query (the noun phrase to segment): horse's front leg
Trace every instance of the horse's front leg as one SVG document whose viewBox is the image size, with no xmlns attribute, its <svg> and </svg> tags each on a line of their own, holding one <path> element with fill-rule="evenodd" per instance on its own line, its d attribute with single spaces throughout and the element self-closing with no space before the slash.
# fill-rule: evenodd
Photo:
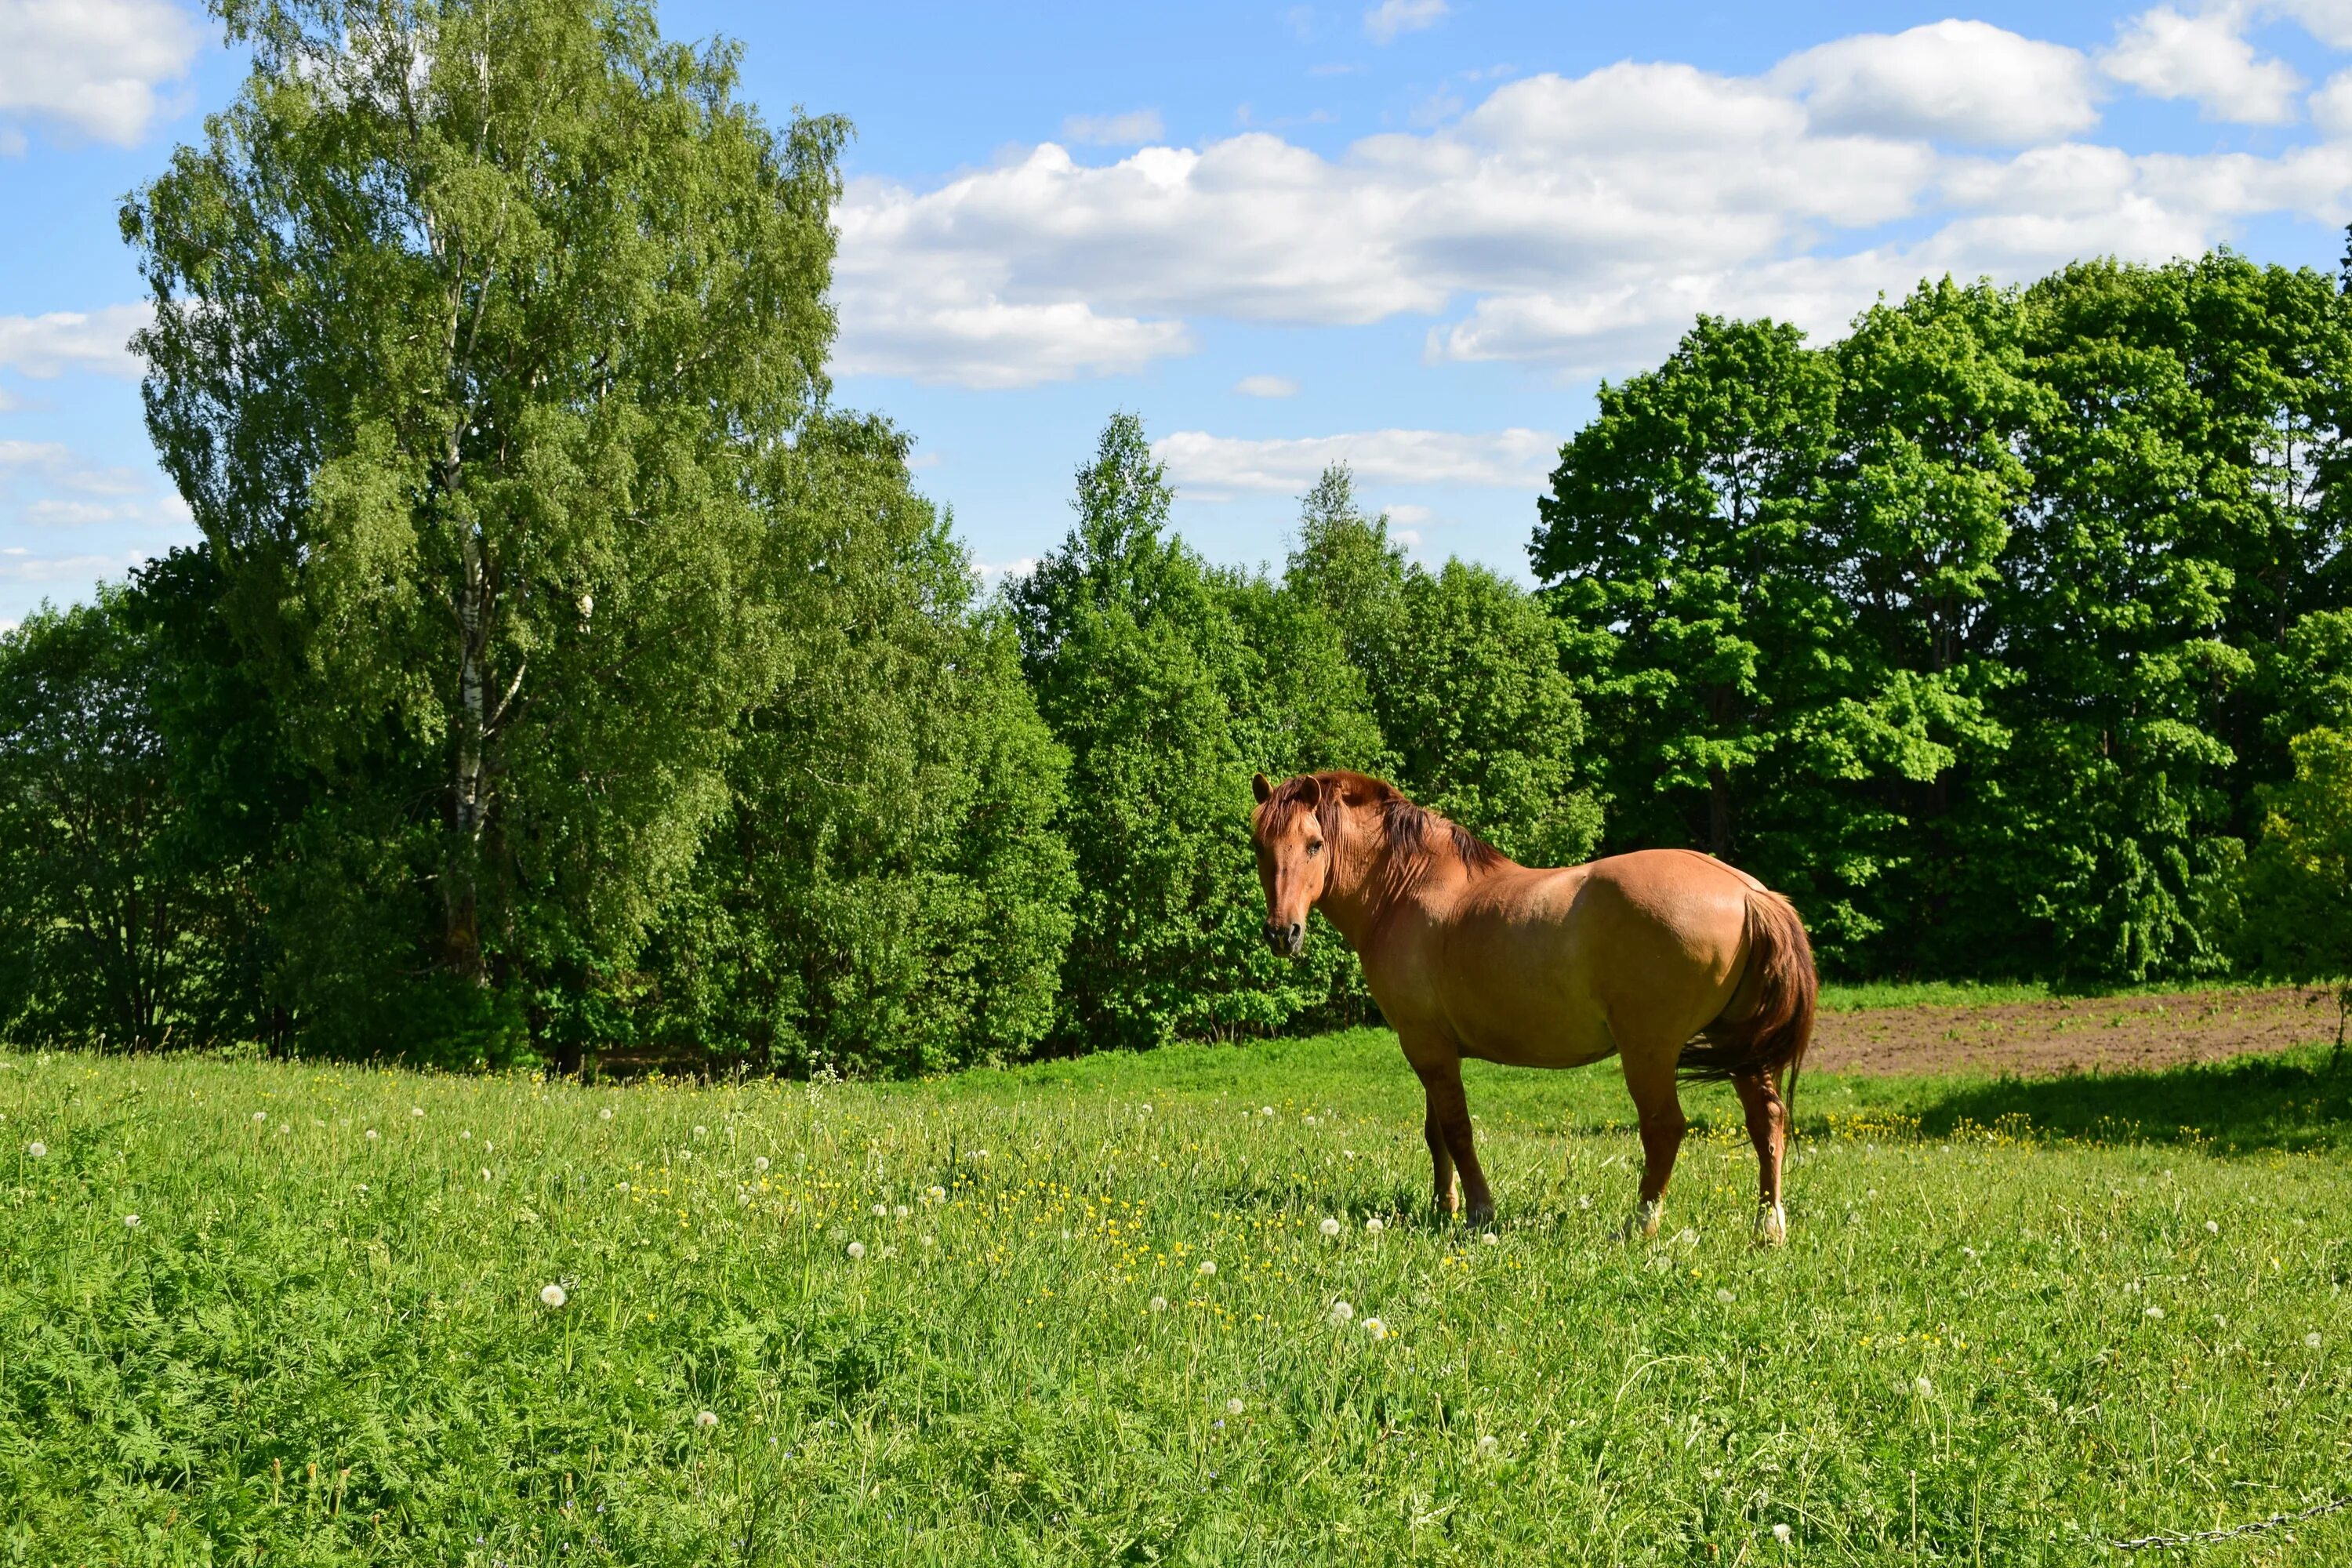
<svg viewBox="0 0 2352 1568">
<path fill-rule="evenodd" d="M 1458 1212 L 1460 1196 L 1454 1161 L 1448 1150 L 1433 1096 L 1425 1116 L 1424 1135 L 1431 1157 L 1433 1175 L 1433 1204 L 1438 1210 L 1450 1217 Z"/>
<path fill-rule="evenodd" d="M 1424 1087 L 1426 1105 L 1425 1131 L 1432 1152 L 1439 1209 L 1450 1215 L 1457 1212 L 1452 1177 L 1458 1173 L 1468 1220 L 1475 1225 L 1485 1225 L 1493 1219 L 1495 1204 L 1475 1151 L 1472 1128 L 1461 1079 L 1459 1054 L 1448 1049 L 1407 1053 Z"/>
</svg>

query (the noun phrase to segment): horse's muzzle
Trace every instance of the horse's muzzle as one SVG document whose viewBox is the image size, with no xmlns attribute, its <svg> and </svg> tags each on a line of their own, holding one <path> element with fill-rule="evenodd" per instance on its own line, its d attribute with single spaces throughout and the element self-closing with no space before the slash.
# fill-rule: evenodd
<svg viewBox="0 0 2352 1568">
<path fill-rule="evenodd" d="M 1303 952 L 1305 935 L 1304 922 L 1293 921 L 1286 923 L 1269 920 L 1265 924 L 1265 934 L 1273 952 L 1279 956 L 1297 958 Z"/>
</svg>

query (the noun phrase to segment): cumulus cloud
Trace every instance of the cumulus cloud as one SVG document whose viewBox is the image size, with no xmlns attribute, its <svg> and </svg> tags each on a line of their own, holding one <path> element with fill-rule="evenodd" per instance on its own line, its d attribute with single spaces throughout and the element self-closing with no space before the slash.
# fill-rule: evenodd
<svg viewBox="0 0 2352 1568">
<path fill-rule="evenodd" d="M 1980 21 L 1946 20 L 1892 35 L 1857 35 L 1802 51 L 1783 60 L 1766 79 L 1801 98 L 1819 129 L 1899 136 L 1921 136 L 1974 144 L 2024 145 L 2082 131 L 2098 120 L 2089 61 L 2074 48 L 2030 39 Z"/>
<path fill-rule="evenodd" d="M 2188 15 L 2161 5 L 2123 24 L 2116 46 L 2100 59 L 2101 68 L 2110 76 L 2156 98 L 2194 100 L 2204 118 L 2246 123 L 2272 124 L 2291 122 L 2295 115 L 2294 96 L 2304 83 L 2284 60 L 2260 58 L 2243 34 L 2249 14 L 2233 5 Z"/>
<path fill-rule="evenodd" d="M 42 120 L 77 135 L 124 146 L 136 145 L 165 105 L 163 89 L 184 77 L 200 44 L 199 35 L 186 9 L 167 0 L 12 0 L 0 7 L 0 115 Z M 0 153 L 23 151 L 22 132 L 0 133 Z"/>
<path fill-rule="evenodd" d="M 1387 45 L 1402 34 L 1423 30 L 1434 26 L 1450 13 L 1449 0 L 1382 0 L 1381 4 L 1365 11 L 1363 21 L 1364 32 L 1376 43 Z"/>
<path fill-rule="evenodd" d="M 1085 144 L 1113 145 L 1132 145 L 1161 140 L 1165 134 L 1162 119 L 1158 110 L 1147 109 L 1117 114 L 1068 116 L 1063 122 L 1063 135 L 1066 141 Z"/>
<path fill-rule="evenodd" d="M 2264 14 L 2283 15 L 2293 19 L 2315 39 L 2335 48 L 2352 48 L 2352 0 L 2271 0 L 2261 7 Z"/>
<path fill-rule="evenodd" d="M 2352 69 L 2334 75 L 2309 97 L 2307 107 L 2310 117 L 2316 129 L 2332 137 L 2352 137 Z"/>
<path fill-rule="evenodd" d="M 2079 53 L 1974 23 L 1950 23 L 1804 50 L 1763 77 L 1729 77 L 1679 64 L 1623 62 L 1574 77 L 1546 74 L 1505 82 L 1466 112 L 1427 130 L 1372 134 L 1328 154 L 1257 130 L 1194 147 L 1152 146 L 1090 163 L 1048 142 L 924 191 L 874 180 L 853 183 L 840 210 L 842 368 L 985 387 L 1132 372 L 1195 346 L 1190 322 L 1205 320 L 1345 327 L 1419 316 L 1432 359 L 1523 361 L 1574 374 L 1611 373 L 1655 359 L 1699 310 L 1782 316 L 1819 334 L 1834 333 L 1874 297 L 1945 272 L 2015 280 L 2085 254 L 2160 261 L 2231 238 L 2239 220 L 2265 212 L 2341 225 L 2352 188 L 2352 150 L 2327 142 L 2273 154 L 2135 155 L 2067 137 L 2097 116 L 2091 67 Z M 2324 126 L 2352 119 L 2352 90 L 2330 85 L 2312 105 Z"/>
<path fill-rule="evenodd" d="M 1271 374 L 1253 374 L 1243 378 L 1234 385 L 1234 391 L 1244 395 L 1262 398 L 1285 398 L 1296 395 L 1300 384 L 1293 379 Z"/>
<path fill-rule="evenodd" d="M 1242 493 L 1297 494 L 1306 490 L 1332 463 L 1349 463 L 1358 479 L 1370 484 L 1419 484 L 1520 489 L 1538 482 L 1556 460 L 1560 438 L 1549 432 L 1516 427 L 1490 434 L 1392 429 L 1306 438 L 1244 439 L 1196 431 L 1177 431 L 1152 445 L 1179 489 L 1192 499 L 1221 499 Z"/>
<path fill-rule="evenodd" d="M 68 368 L 136 379 L 143 367 L 129 348 L 129 337 L 152 321 L 152 308 L 144 304 L 116 305 L 88 312 L 63 311 L 34 316 L 0 316 L 0 368 L 39 378 L 54 377 Z"/>
</svg>

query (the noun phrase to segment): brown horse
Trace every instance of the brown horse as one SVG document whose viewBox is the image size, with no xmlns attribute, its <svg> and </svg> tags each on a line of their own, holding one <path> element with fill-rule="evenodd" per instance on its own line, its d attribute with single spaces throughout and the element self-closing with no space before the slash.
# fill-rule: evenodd
<svg viewBox="0 0 2352 1568">
<path fill-rule="evenodd" d="M 1637 1113 L 1644 1157 L 1639 1203 L 1626 1230 L 1654 1236 L 1685 1127 L 1675 1078 L 1730 1080 L 1738 1094 L 1760 1164 L 1759 1241 L 1785 1239 L 1780 1170 L 1789 1121 L 1779 1079 L 1797 1068 L 1812 1032 L 1818 983 L 1808 939 L 1793 907 L 1753 878 L 1695 850 L 1644 850 L 1559 869 L 1524 868 L 1379 780 L 1347 772 L 1294 777 L 1277 787 L 1256 776 L 1253 837 L 1268 909 L 1265 934 L 1278 954 L 1300 953 L 1308 910 L 1319 907 L 1360 957 L 1370 989 L 1426 1089 L 1425 1128 L 1439 1207 L 1457 1212 L 1456 1170 L 1475 1224 L 1492 1217 L 1493 1199 L 1475 1154 L 1459 1068 L 1465 1057 L 1517 1066 L 1572 1068 L 1618 1054 Z"/>
</svg>

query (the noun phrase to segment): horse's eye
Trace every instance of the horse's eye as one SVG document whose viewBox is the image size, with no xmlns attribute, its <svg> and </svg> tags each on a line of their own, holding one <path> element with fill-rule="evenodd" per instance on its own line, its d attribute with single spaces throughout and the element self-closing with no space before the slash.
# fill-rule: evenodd
<svg viewBox="0 0 2352 1568">
<path fill-rule="evenodd" d="M 1322 845 L 1320 841 L 1309 842 L 1307 847 L 1307 853 L 1310 857 L 1319 854 Z"/>
</svg>

